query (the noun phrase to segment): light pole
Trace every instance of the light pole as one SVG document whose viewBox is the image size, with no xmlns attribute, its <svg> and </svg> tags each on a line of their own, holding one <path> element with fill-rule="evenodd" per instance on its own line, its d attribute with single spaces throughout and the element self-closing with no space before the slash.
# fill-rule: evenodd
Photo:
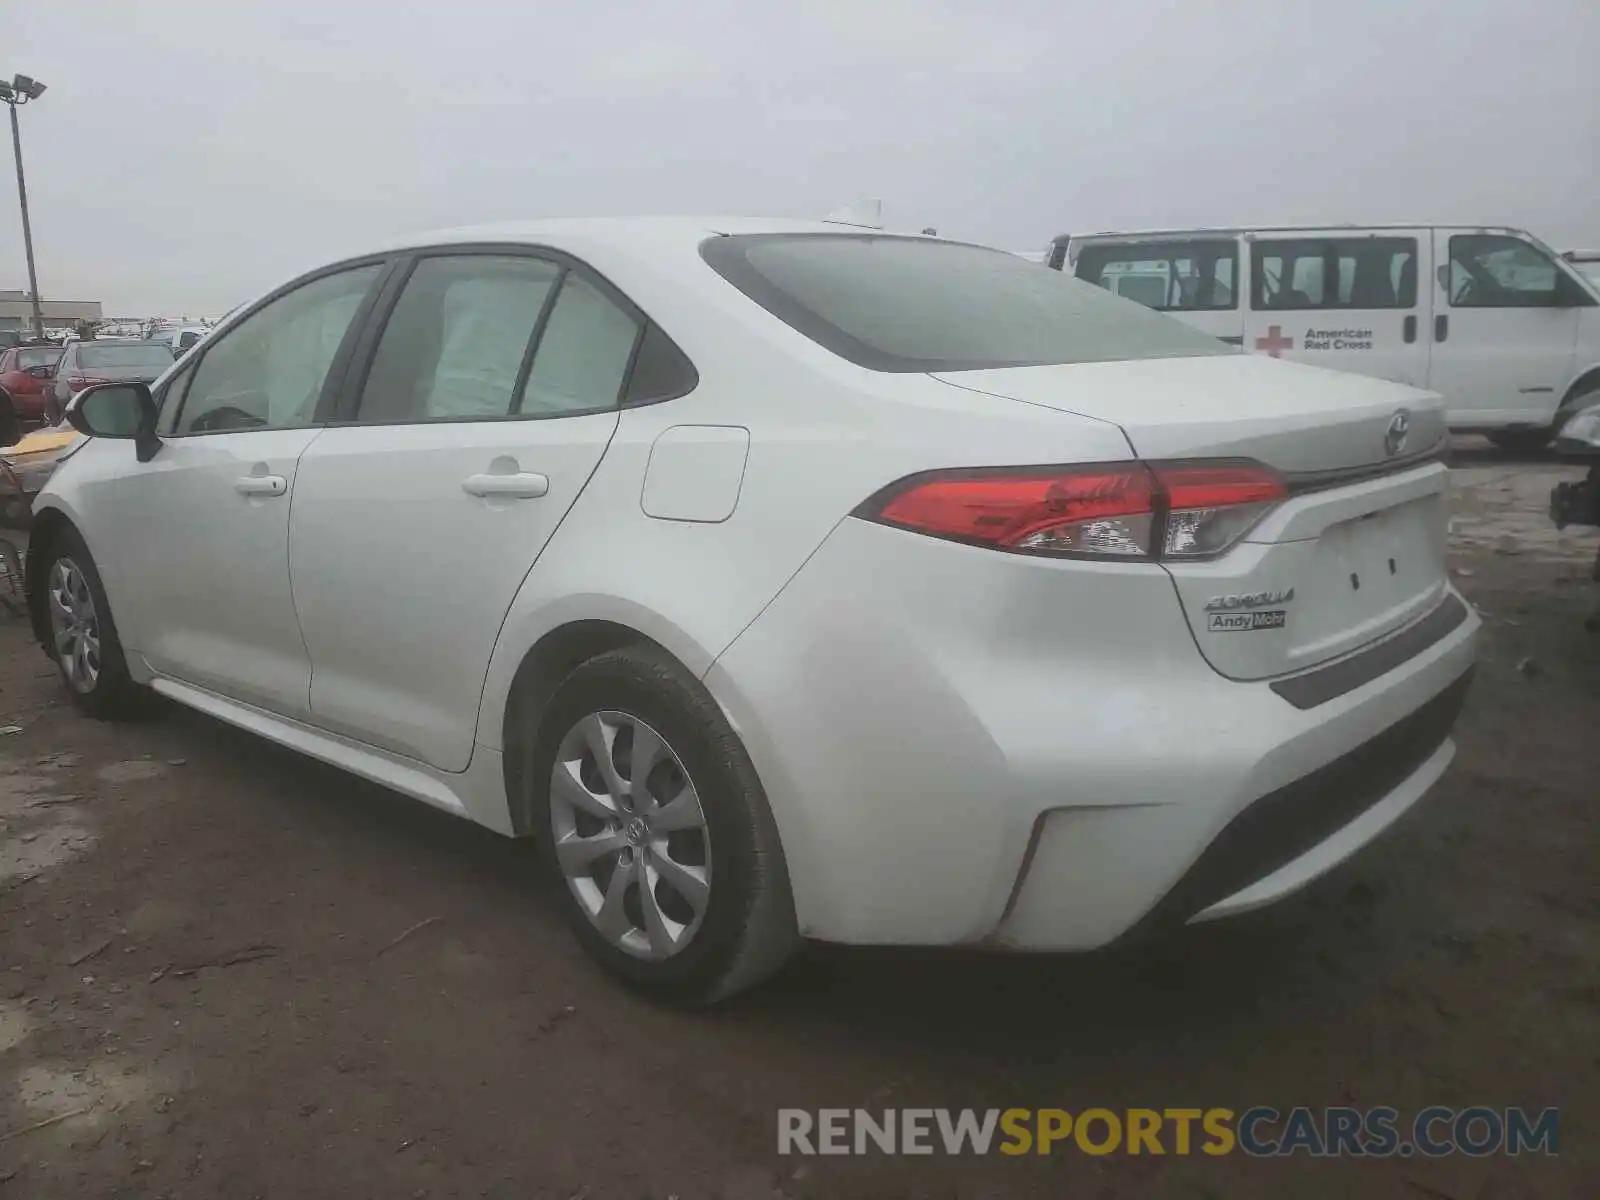
<svg viewBox="0 0 1600 1200">
<path fill-rule="evenodd" d="M 21 106 L 40 97 L 46 89 L 46 85 L 25 75 L 18 74 L 9 82 L 0 81 L 0 98 L 9 106 L 11 128 L 22 221 L 24 244 L 35 338 L 43 339 L 44 329 L 33 249 L 17 109 Z"/>
</svg>

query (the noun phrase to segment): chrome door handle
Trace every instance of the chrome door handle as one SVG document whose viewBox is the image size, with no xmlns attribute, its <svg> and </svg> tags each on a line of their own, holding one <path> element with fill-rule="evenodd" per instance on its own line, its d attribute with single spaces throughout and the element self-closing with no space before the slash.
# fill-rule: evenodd
<svg viewBox="0 0 1600 1200">
<path fill-rule="evenodd" d="M 245 496 L 283 496 L 287 490 L 287 481 L 285 477 L 276 475 L 252 475 L 236 479 L 234 485 L 236 491 Z"/>
<path fill-rule="evenodd" d="M 463 481 L 461 486 L 467 494 L 480 497 L 540 498 L 549 492 L 549 479 L 546 475 L 528 472 L 518 472 L 505 474 L 481 473 L 472 475 Z"/>
</svg>

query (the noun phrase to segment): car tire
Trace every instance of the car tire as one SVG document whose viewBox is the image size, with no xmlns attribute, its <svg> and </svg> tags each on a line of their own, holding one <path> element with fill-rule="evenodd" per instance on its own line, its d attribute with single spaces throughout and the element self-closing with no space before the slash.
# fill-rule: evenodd
<svg viewBox="0 0 1600 1200">
<path fill-rule="evenodd" d="M 145 693 L 131 678 L 101 578 L 85 543 L 75 530 L 65 529 L 52 540 L 43 572 L 43 598 L 51 641 L 47 648 L 77 709 L 96 719 L 117 719 L 135 714 Z"/>
<path fill-rule="evenodd" d="M 1539 428 L 1535 429 L 1515 429 L 1488 431 L 1485 435 L 1488 441 L 1497 448 L 1512 453 L 1532 453 L 1544 449 L 1554 437 L 1554 430 L 1550 428 Z"/>
<path fill-rule="evenodd" d="M 694 677 L 657 646 L 635 645 L 604 653 L 580 665 L 559 685 L 540 719 L 523 775 L 523 790 L 544 871 L 585 950 L 618 979 L 654 999 L 682 1005 L 708 1005 L 753 985 L 780 969 L 800 943 L 779 835 L 753 764 L 714 700 Z M 634 749 L 650 746 L 642 796 L 633 781 Z"/>
</svg>

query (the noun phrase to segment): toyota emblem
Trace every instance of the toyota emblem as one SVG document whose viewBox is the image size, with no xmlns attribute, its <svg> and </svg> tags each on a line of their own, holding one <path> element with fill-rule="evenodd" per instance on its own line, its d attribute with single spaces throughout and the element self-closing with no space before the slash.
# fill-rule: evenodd
<svg viewBox="0 0 1600 1200">
<path fill-rule="evenodd" d="M 1394 414 L 1389 423 L 1384 440 L 1385 455 L 1392 458 L 1398 456 L 1404 451 L 1410 432 L 1410 416 L 1407 410 L 1401 409 Z"/>
</svg>

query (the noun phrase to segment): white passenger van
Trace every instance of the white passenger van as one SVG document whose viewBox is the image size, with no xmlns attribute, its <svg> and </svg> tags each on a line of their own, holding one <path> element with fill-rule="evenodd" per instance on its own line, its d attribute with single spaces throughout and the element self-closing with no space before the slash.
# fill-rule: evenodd
<svg viewBox="0 0 1600 1200">
<path fill-rule="evenodd" d="M 1248 350 L 1429 388 L 1445 396 L 1451 428 L 1484 433 L 1499 446 L 1522 449 L 1542 447 L 1574 413 L 1600 403 L 1600 289 L 1571 263 L 1523 231 L 1496 227 L 1373 226 L 1182 230 L 1057 237 L 1048 250 L 1046 263 L 1151 307 Z"/>
</svg>

